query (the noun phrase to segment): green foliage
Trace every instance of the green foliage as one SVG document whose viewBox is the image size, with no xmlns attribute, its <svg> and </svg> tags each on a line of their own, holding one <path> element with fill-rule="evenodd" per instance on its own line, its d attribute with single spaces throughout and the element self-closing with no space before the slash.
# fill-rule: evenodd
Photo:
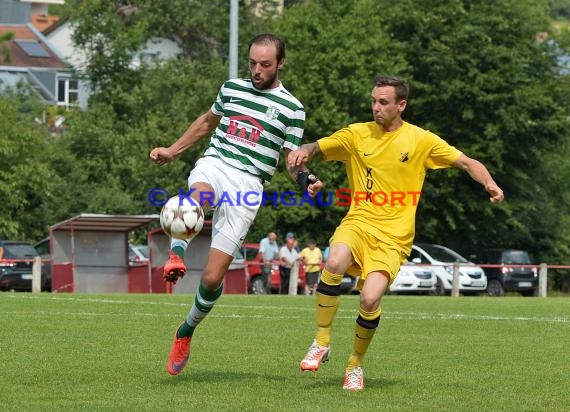
<svg viewBox="0 0 570 412">
<path fill-rule="evenodd" d="M 123 85 L 127 91 L 139 78 L 141 71 L 130 65 L 132 58 L 144 48 L 145 44 L 158 38 L 172 40 L 181 50 L 180 61 L 209 61 L 213 59 L 226 63 L 228 56 L 229 1 L 225 0 L 213 0 L 205 2 L 200 0 L 173 0 L 169 1 L 139 0 L 126 3 L 120 0 L 96 0 L 92 1 L 72 0 L 65 5 L 74 29 L 74 42 L 87 54 L 88 62 L 83 71 L 96 88 L 105 89 L 113 83 Z M 240 3 L 239 22 L 242 38 L 248 39 L 253 32 L 264 28 L 278 2 L 274 0 L 268 1 L 255 0 Z"/>
<path fill-rule="evenodd" d="M 379 3 L 371 0 L 348 2 L 339 0 L 302 2 L 287 9 L 282 18 L 274 20 L 273 31 L 284 36 L 287 41 L 287 61 L 281 76 L 286 87 L 301 100 L 307 112 L 305 141 L 315 141 L 350 123 L 357 121 L 366 121 L 370 120 L 369 97 L 373 76 L 379 72 L 398 72 L 407 65 L 400 60 L 378 59 L 378 56 L 388 55 L 392 49 L 388 33 L 381 30 L 381 12 Z M 314 237 L 322 246 L 326 246 L 335 227 L 348 209 L 334 205 L 330 207 L 312 207 L 308 205 L 297 207 L 264 208 L 259 213 L 257 228 L 264 222 L 277 222 L 282 234 L 290 230 L 303 234 L 300 243 Z M 337 188 L 348 187 L 343 165 L 315 160 L 310 166 L 326 185 L 324 190 L 335 192 Z M 283 190 L 296 190 L 294 183 L 286 175 L 274 177 L 273 187 Z"/>
<path fill-rule="evenodd" d="M 537 236 L 548 245 L 558 244 L 561 232 L 568 233 L 570 228 L 560 229 L 561 204 L 552 196 L 538 195 L 544 188 L 544 181 L 537 179 L 537 174 L 549 173 L 544 157 L 568 140 L 568 115 L 556 68 L 556 51 L 551 44 L 535 42 L 535 34 L 549 28 L 547 2 L 513 1 L 499 3 L 448 1 L 402 1 L 395 3 L 363 1 L 350 2 L 308 2 L 291 7 L 278 26 L 286 34 L 292 49 L 285 78 L 308 109 L 307 138 L 313 140 L 349 123 L 369 120 L 368 96 L 372 74 L 386 73 L 407 77 L 411 84 L 411 95 L 405 119 L 437 133 L 468 155 L 484 162 L 505 190 L 507 201 L 498 207 L 489 203 L 482 187 L 457 170 L 438 171 L 427 175 L 417 219 L 418 239 L 447 244 L 461 251 L 493 246 L 525 247 L 541 254 L 545 249 L 537 245 Z M 342 179 L 333 171 L 325 177 L 340 186 Z M 313 162 L 314 170 L 321 170 L 323 163 Z M 318 215 L 317 222 L 322 222 L 327 211 Z"/>
<path fill-rule="evenodd" d="M 470 156 L 480 159 L 487 165 L 505 191 L 507 202 L 499 208 L 485 202 L 485 193 L 466 176 L 457 177 L 456 172 L 430 174 L 424 190 L 423 204 L 417 226 L 420 238 L 438 242 L 442 239 L 462 250 L 485 245 L 530 246 L 533 242 L 536 216 L 533 212 L 538 207 L 536 194 L 543 183 L 533 178 L 544 166 L 541 149 L 565 138 L 568 122 L 563 101 L 555 90 L 559 87 L 555 71 L 555 60 L 547 45 L 534 41 L 535 34 L 548 28 L 546 4 L 534 1 L 491 3 L 485 1 L 465 3 L 458 1 L 433 2 L 403 1 L 393 8 L 386 22 L 388 31 L 394 34 L 394 41 L 404 42 L 409 46 L 403 58 L 409 63 L 412 88 L 408 118 L 436 132 Z"/>
<path fill-rule="evenodd" d="M 6 43 L 14 38 L 14 32 L 9 31 L 4 33 L 0 34 L 0 50 L 2 57 L 3 63 L 10 64 L 11 62 L 11 49 L 5 44 L 3 43 Z"/>
<path fill-rule="evenodd" d="M 381 73 L 405 76 L 411 83 L 411 97 L 403 118 L 435 132 L 469 155 L 484 162 L 507 193 L 505 204 L 491 206 L 483 189 L 460 170 L 440 170 L 427 176 L 417 218 L 417 240 L 439 242 L 465 253 L 482 246 L 517 247 L 528 249 L 540 260 L 563 262 L 570 258 L 570 222 L 567 216 L 570 144 L 568 102 L 570 95 L 568 74 L 559 68 L 559 57 L 570 50 L 569 30 L 556 29 L 551 41 L 536 41 L 536 33 L 551 31 L 550 15 L 563 16 L 566 1 L 528 0 L 506 0 L 502 2 L 446 0 L 356 0 L 348 2 L 340 0 L 286 1 L 282 14 L 276 11 L 276 1 L 239 1 L 240 75 L 247 76 L 247 41 L 258 32 L 273 31 L 287 39 L 287 61 L 281 77 L 286 87 L 301 100 L 307 111 L 305 141 L 313 141 L 351 123 L 371 120 L 369 97 L 373 75 Z M 162 187 L 172 192 L 185 187 L 189 170 L 209 142 L 205 139 L 168 166 L 157 168 L 147 157 L 152 147 L 172 144 L 196 117 L 210 107 L 221 83 L 227 78 L 229 7 L 228 1 L 79 1 L 68 1 L 60 14 L 67 14 L 75 30 L 75 42 L 87 53 L 87 65 L 80 70 L 96 87 L 87 111 L 66 113 L 66 130 L 58 139 L 32 120 L 44 111 L 21 93 L 1 98 L 0 194 L 7 200 L 0 208 L 0 235 L 39 239 L 46 235 L 48 226 L 79 213 L 155 213 L 146 196 L 151 188 Z M 347 209 L 338 206 L 314 207 L 307 205 L 262 207 L 247 239 L 256 242 L 272 229 L 282 235 L 291 230 L 298 233 L 301 245 L 311 236 L 324 246 Z M 129 63 L 149 40 L 159 37 L 170 39 L 182 48 L 181 58 L 134 68 Z M 325 193 L 347 185 L 343 164 L 316 160 L 309 166 L 325 183 Z M 281 158 L 280 171 L 266 191 L 298 190 L 285 172 Z M 25 161 L 15 158 L 15 153 L 26 153 Z"/>
<path fill-rule="evenodd" d="M 44 156 L 46 151 L 50 148 L 51 138 L 46 127 L 35 123 L 34 118 L 42 118 L 42 106 L 23 91 L 10 91 L 0 96 L 0 196 L 3 200 L 0 206 L 0 237 L 6 239 L 34 239 L 41 233 L 46 233 L 46 221 L 44 217 L 44 210 L 57 195 L 55 187 L 59 178 L 49 167 L 49 163 Z"/>
<path fill-rule="evenodd" d="M 185 153 L 181 161 L 176 161 L 162 168 L 156 167 L 149 159 L 150 150 L 156 146 L 169 145 L 184 132 L 195 116 L 209 108 L 217 92 L 217 88 L 223 77 L 221 64 L 218 68 L 213 64 L 205 65 L 198 63 L 171 62 L 146 71 L 139 84 L 128 92 L 119 85 L 105 94 L 111 98 L 111 105 L 97 97 L 89 110 L 78 114 L 68 132 L 62 138 L 76 158 L 82 165 L 87 185 L 92 188 L 83 193 L 95 194 L 87 204 L 91 213 L 146 213 L 159 212 L 147 202 L 147 192 L 154 187 L 162 187 L 172 192 L 187 186 L 186 181 L 190 166 L 203 152 L 206 141 Z"/>
<path fill-rule="evenodd" d="M 570 19 L 570 0 L 552 0 L 552 4 L 550 14 L 551 17 L 556 20 L 560 19 L 564 19 L 566 20 Z"/>
<path fill-rule="evenodd" d="M 398 52 L 390 42 L 390 34 L 382 30 L 382 7 L 377 1 L 363 0 L 348 2 L 340 0 L 306 2 L 290 8 L 281 19 L 275 22 L 275 31 L 283 35 L 287 39 L 288 57 L 282 76 L 285 84 L 305 105 L 307 112 L 306 132 L 305 137 L 310 141 L 329 134 L 355 120 L 366 121 L 370 120 L 369 98 L 373 76 L 380 72 L 392 73 L 405 71 L 406 62 L 396 59 L 381 58 Z"/>
</svg>

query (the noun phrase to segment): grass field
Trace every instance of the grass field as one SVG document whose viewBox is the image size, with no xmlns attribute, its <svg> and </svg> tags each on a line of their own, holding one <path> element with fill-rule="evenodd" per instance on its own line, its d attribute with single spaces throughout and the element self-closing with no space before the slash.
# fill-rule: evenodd
<svg viewBox="0 0 570 412">
<path fill-rule="evenodd" d="M 300 372 L 298 364 L 312 339 L 314 330 L 314 298 L 305 296 L 224 296 L 196 332 L 190 362 L 185 371 L 175 378 L 167 374 L 165 367 L 174 329 L 186 315 L 193 295 L 123 295 L 29 294 L 1 293 L 0 298 L 1 327 L 0 348 L 0 411 L 7 411 L 96 411 L 410 411 L 570 411 L 570 298 L 409 297 L 389 295 L 383 299 L 383 319 L 366 359 L 364 392 L 347 394 L 341 388 L 345 364 L 351 347 L 358 296 L 344 296 L 333 329 L 332 359 L 316 373 Z"/>
</svg>

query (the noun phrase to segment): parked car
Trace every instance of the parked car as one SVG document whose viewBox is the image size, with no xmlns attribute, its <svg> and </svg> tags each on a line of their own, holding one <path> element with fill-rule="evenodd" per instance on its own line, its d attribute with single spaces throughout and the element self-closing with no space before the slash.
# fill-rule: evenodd
<svg viewBox="0 0 570 412">
<path fill-rule="evenodd" d="M 137 245 L 129 244 L 129 251 L 128 256 L 129 266 L 139 266 L 148 264 L 149 258 L 148 245 Z"/>
<path fill-rule="evenodd" d="M 483 265 L 487 264 L 492 265 L 502 265 L 495 267 L 486 267 L 485 272 L 488 278 L 487 293 L 491 296 L 502 296 L 509 291 L 518 292 L 525 296 L 531 296 L 536 295 L 538 288 L 538 272 L 536 267 L 520 266 L 508 266 L 511 265 L 531 265 L 531 261 L 528 252 L 523 250 L 505 249 L 486 249 L 474 256 L 475 262 Z"/>
<path fill-rule="evenodd" d="M 235 260 L 240 258 L 245 259 L 246 267 L 246 271 L 249 281 L 249 292 L 253 294 L 259 294 L 270 293 L 279 294 L 280 282 L 279 264 L 277 260 L 274 261 L 271 269 L 270 280 L 271 280 L 270 291 L 266 291 L 262 280 L 261 273 L 259 250 L 259 243 L 245 243 L 240 250 L 240 256 L 236 256 Z M 306 286 L 306 279 L 304 265 L 300 263 L 299 266 L 298 289 L 298 294 L 305 294 Z"/>
<path fill-rule="evenodd" d="M 0 259 L 0 290 L 9 291 L 32 291 L 32 270 L 35 257 L 39 256 L 38 252 L 29 242 L 19 241 L 4 240 L 3 245 L 4 251 L 2 259 Z M 51 291 L 51 276 L 45 272 L 42 264 L 41 279 L 41 291 Z"/>
<path fill-rule="evenodd" d="M 421 243 L 417 243 L 412 246 L 412 250 L 409 258 L 412 261 L 430 265 L 437 279 L 434 294 L 438 295 L 442 295 L 450 293 L 452 288 L 453 272 L 453 264 L 459 261 L 459 291 L 463 294 L 479 294 L 486 291 L 487 285 L 487 278 L 483 269 L 466 259 L 456 252 L 442 245 Z"/>
<path fill-rule="evenodd" d="M 344 275 L 342 279 L 341 286 L 340 290 L 341 294 L 346 294 L 355 295 L 360 293 L 360 292 L 357 287 L 359 278 L 358 276 L 354 277 L 347 274 L 344 274 Z"/>
<path fill-rule="evenodd" d="M 437 283 L 437 278 L 432 269 L 427 266 L 417 266 L 416 263 L 421 263 L 417 257 L 414 262 L 407 262 L 401 266 L 400 270 L 394 281 L 389 287 L 390 293 L 397 294 L 430 294 L 435 292 L 435 287 Z"/>
</svg>

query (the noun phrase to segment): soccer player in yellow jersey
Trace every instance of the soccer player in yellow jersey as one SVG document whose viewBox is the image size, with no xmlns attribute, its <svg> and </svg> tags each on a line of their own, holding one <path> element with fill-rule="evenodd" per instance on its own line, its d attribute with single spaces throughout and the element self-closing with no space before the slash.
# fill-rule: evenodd
<svg viewBox="0 0 570 412">
<path fill-rule="evenodd" d="M 404 121 L 401 116 L 407 105 L 409 86 L 403 78 L 376 76 L 371 94 L 372 122 L 353 124 L 313 143 L 304 145 L 289 154 L 288 161 L 291 166 L 303 165 L 319 153 L 328 161 L 340 161 L 345 164 L 351 193 L 351 206 L 330 240 L 330 254 L 317 287 L 316 336 L 307 354 L 300 364 L 302 370 L 316 371 L 330 357 L 331 326 L 340 301 L 340 286 L 344 272 L 359 277 L 360 307 L 356 322 L 353 349 L 348 361 L 343 388 L 352 391 L 362 390 L 364 386 L 362 365 L 364 356 L 379 324 L 382 311 L 380 305 L 382 297 L 397 274 L 401 265 L 410 252 L 415 233 L 415 215 L 422 187 L 427 170 L 451 167 L 463 169 L 489 193 L 491 203 L 503 202 L 503 192 L 482 163 L 465 155 L 433 133 Z"/>
</svg>

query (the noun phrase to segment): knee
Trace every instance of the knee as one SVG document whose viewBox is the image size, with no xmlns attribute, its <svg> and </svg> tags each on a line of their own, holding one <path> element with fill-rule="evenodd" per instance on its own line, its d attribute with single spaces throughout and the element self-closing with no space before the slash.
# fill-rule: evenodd
<svg viewBox="0 0 570 412">
<path fill-rule="evenodd" d="M 224 273 L 215 272 L 213 271 L 204 271 L 202 275 L 201 281 L 203 286 L 207 289 L 213 291 L 218 289 L 222 285 L 224 277 Z"/>
<path fill-rule="evenodd" d="M 366 291 L 361 291 L 360 298 L 360 307 L 364 310 L 368 312 L 373 312 L 377 310 L 380 304 L 380 297 L 376 296 L 374 296 L 370 293 L 366 293 Z"/>
<path fill-rule="evenodd" d="M 345 262 L 341 259 L 332 256 L 327 260 L 326 265 L 326 269 L 328 272 L 337 274 L 340 273 L 344 273 L 346 270 L 346 266 Z"/>
</svg>

